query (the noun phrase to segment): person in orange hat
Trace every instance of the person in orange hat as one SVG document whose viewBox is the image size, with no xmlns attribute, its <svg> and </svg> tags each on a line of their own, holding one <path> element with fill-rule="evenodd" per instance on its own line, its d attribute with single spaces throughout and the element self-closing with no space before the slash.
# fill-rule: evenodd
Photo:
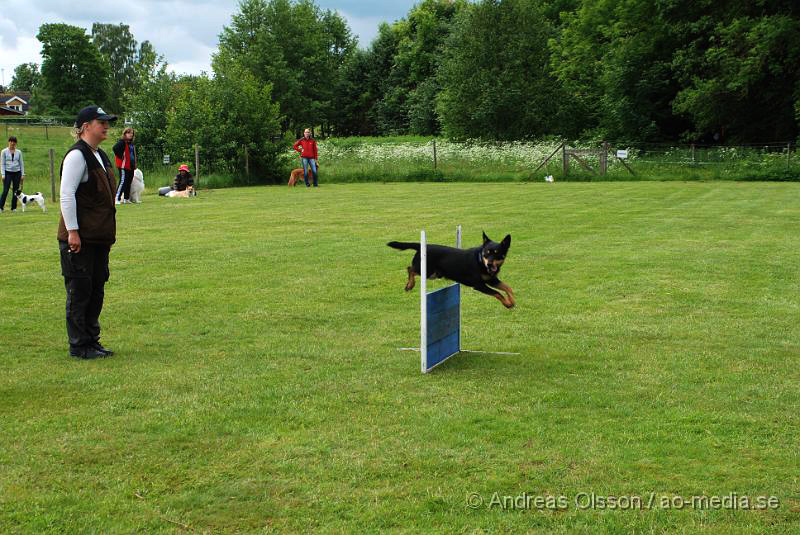
<svg viewBox="0 0 800 535">
<path fill-rule="evenodd" d="M 193 186 L 194 183 L 193 178 L 190 172 L 188 165 L 184 164 L 179 167 L 179 171 L 175 178 L 173 186 L 173 191 L 185 191 L 188 186 Z"/>
<path fill-rule="evenodd" d="M 193 177 L 187 164 L 182 164 L 179 168 L 178 173 L 175 178 L 172 186 L 168 186 L 164 187 L 159 190 L 159 195 L 164 196 L 173 191 L 179 192 L 184 191 L 190 186 L 194 185 Z"/>
</svg>

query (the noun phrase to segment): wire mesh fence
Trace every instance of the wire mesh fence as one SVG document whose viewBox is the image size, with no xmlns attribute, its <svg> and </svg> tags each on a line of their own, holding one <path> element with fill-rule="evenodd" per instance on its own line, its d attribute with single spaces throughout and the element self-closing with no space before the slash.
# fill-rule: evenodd
<svg viewBox="0 0 800 535">
<path fill-rule="evenodd" d="M 730 145 L 655 143 L 582 143 L 557 140 L 530 142 L 447 141 L 442 139 L 380 138 L 332 138 L 318 140 L 320 161 L 320 179 L 326 182 L 399 181 L 541 181 L 548 175 L 560 180 L 800 180 L 800 159 L 795 142 Z M 171 183 L 180 164 L 188 164 L 202 188 L 232 184 L 228 177 L 253 175 L 252 156 L 243 148 L 232 151 L 236 156 L 221 159 L 214 147 L 187 145 L 169 148 L 156 144 L 137 144 L 138 166 L 145 171 L 147 186 L 159 186 Z M 0 121 L 0 132 L 18 137 L 18 147 L 25 155 L 26 189 L 50 191 L 51 171 L 50 150 L 53 154 L 52 168 L 57 191 L 60 164 L 66 151 L 74 142 L 70 134 L 71 128 L 53 122 L 25 123 Z M 279 160 L 280 174 L 300 165 L 299 157 L 287 140 L 284 154 Z M 108 153 L 123 126 L 119 124 L 103 147 Z"/>
<path fill-rule="evenodd" d="M 340 139 L 320 142 L 320 152 L 335 178 L 343 181 L 381 179 L 417 180 L 421 177 L 436 180 L 522 180 L 542 180 L 546 176 L 555 176 L 563 180 L 696 179 L 766 179 L 781 180 L 800 179 L 800 159 L 796 154 L 796 144 L 788 142 L 729 146 L 718 145 L 637 143 L 633 144 L 549 142 L 488 142 L 474 141 L 460 142 L 431 140 L 352 143 Z"/>
</svg>

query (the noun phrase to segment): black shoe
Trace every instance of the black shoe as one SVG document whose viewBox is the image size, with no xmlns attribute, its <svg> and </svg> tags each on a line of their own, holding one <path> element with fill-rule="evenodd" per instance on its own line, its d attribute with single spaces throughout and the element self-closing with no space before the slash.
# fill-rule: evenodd
<svg viewBox="0 0 800 535">
<path fill-rule="evenodd" d="M 91 347 L 96 350 L 102 353 L 106 356 L 113 356 L 114 354 L 113 350 L 108 349 L 104 347 L 98 342 L 94 342 Z"/>
<path fill-rule="evenodd" d="M 69 352 L 70 356 L 82 359 L 88 359 L 103 358 L 109 355 L 98 350 L 93 347 L 82 347 L 78 348 L 71 348 Z"/>
</svg>

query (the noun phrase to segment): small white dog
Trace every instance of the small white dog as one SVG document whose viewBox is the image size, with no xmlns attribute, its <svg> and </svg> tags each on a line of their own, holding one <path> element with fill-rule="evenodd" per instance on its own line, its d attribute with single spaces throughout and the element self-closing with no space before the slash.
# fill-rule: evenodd
<svg viewBox="0 0 800 535">
<path fill-rule="evenodd" d="M 143 172 L 139 169 L 135 169 L 133 176 L 133 180 L 131 185 L 130 198 L 132 202 L 137 203 L 141 203 L 141 194 L 144 192 L 145 186 L 143 178 Z"/>
<path fill-rule="evenodd" d="M 45 199 L 40 191 L 33 195 L 25 195 L 22 191 L 18 191 L 16 195 L 22 206 L 22 212 L 25 212 L 26 205 L 33 203 L 37 203 L 44 213 L 47 211 L 46 206 Z"/>
<path fill-rule="evenodd" d="M 545 176 L 545 181 L 548 182 L 554 182 L 554 179 L 552 175 L 547 175 L 549 176 Z"/>
</svg>

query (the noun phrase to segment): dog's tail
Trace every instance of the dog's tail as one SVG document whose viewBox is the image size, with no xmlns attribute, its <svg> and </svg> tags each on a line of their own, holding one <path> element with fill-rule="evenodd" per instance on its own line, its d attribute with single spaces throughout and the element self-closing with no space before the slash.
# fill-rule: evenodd
<svg viewBox="0 0 800 535">
<path fill-rule="evenodd" d="M 397 249 L 402 250 L 412 249 L 416 251 L 420 250 L 420 243 L 402 242 L 392 241 L 387 243 L 387 246 Z"/>
</svg>

